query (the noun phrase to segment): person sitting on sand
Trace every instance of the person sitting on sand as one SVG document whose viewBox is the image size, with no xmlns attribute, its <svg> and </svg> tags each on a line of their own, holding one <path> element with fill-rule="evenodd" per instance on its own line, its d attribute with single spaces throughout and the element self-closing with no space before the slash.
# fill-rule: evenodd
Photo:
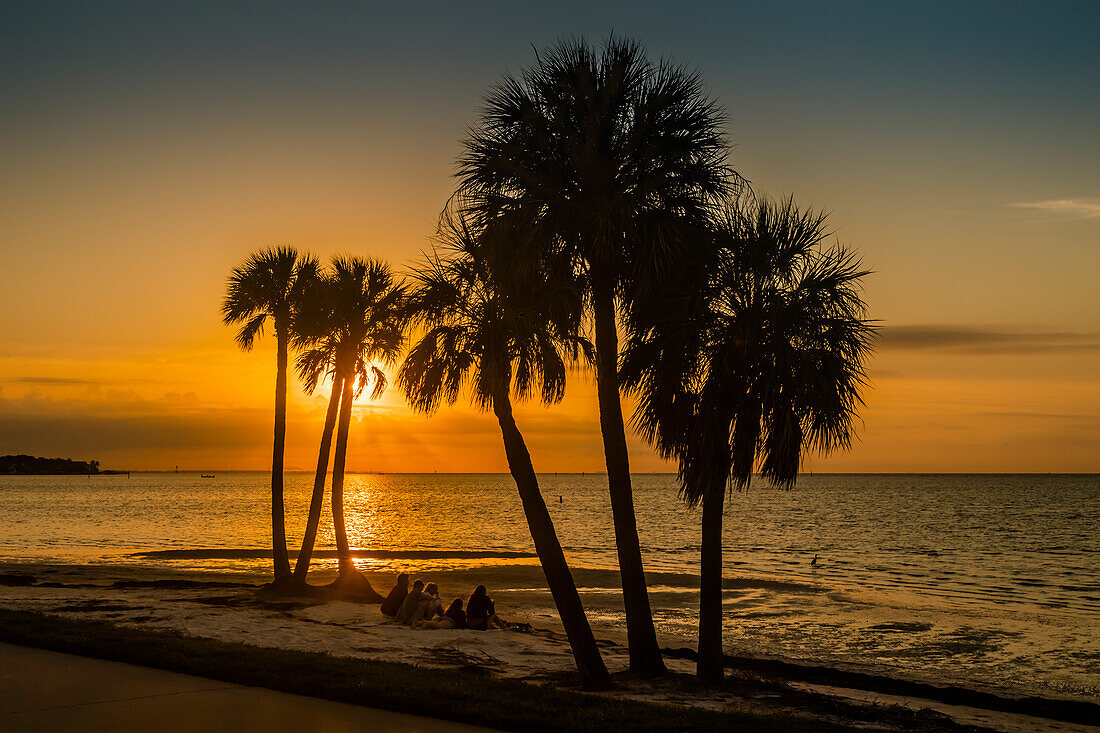
<svg viewBox="0 0 1100 733">
<path fill-rule="evenodd" d="M 394 617 L 394 620 L 399 623 L 409 623 L 417 609 L 423 595 L 424 582 L 419 579 L 414 582 L 412 590 L 406 596 Z"/>
<path fill-rule="evenodd" d="M 465 629 L 467 624 L 466 612 L 463 609 L 463 602 L 461 598 L 455 598 L 450 605 L 445 613 L 445 617 L 450 618 L 453 624 L 451 628 L 458 629 Z"/>
<path fill-rule="evenodd" d="M 501 628 L 506 628 L 507 624 L 496 615 L 494 602 L 488 594 L 485 585 L 478 585 L 468 600 L 466 611 L 468 628 L 478 630 L 487 630 L 492 627 Z"/>
<path fill-rule="evenodd" d="M 455 598 L 449 606 L 443 616 L 437 619 L 430 621 L 421 621 L 417 628 L 424 629 L 462 629 L 466 628 L 466 615 L 463 609 L 463 601 L 459 598 Z"/>
<path fill-rule="evenodd" d="M 443 614 L 442 604 L 439 596 L 437 584 L 433 583 L 429 583 L 424 589 L 416 609 L 407 623 L 414 626 L 419 622 L 424 621 L 431 621 L 437 616 Z"/>
<path fill-rule="evenodd" d="M 408 594 L 409 576 L 406 572 L 398 575 L 396 584 L 382 603 L 380 607 L 381 613 L 388 618 L 393 618 L 396 616 Z"/>
</svg>

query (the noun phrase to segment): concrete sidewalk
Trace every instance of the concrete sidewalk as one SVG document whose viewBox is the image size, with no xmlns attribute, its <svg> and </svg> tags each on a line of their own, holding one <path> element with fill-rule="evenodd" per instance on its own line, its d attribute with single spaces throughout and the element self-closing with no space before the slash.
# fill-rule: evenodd
<svg viewBox="0 0 1100 733">
<path fill-rule="evenodd" d="M 471 733 L 488 729 L 234 684 L 131 665 L 0 643 L 0 731 L 156 731 L 160 733 L 227 731 L 234 733 L 287 733 L 365 731 L 376 733 Z"/>
</svg>

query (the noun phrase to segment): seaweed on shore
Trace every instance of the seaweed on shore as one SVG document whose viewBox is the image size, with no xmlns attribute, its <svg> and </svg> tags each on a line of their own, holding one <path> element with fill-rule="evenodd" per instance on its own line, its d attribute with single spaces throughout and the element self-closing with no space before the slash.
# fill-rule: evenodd
<svg viewBox="0 0 1100 733">
<path fill-rule="evenodd" d="M 1093 725 L 1100 721 L 1100 705 L 1091 702 L 1033 696 L 1011 697 L 950 685 L 944 686 L 822 666 L 800 664 L 777 660 L 730 655 L 725 655 L 726 667 L 733 670 L 748 671 L 784 679 L 898 696 L 919 698 L 951 704 L 1001 712 L 1044 718 L 1057 721 Z M 663 649 L 666 657 L 695 660 L 696 652 L 690 648 Z"/>
<path fill-rule="evenodd" d="M 505 666 L 503 661 L 482 650 L 464 651 L 452 645 L 441 645 L 427 650 L 424 658 L 434 662 L 445 662 L 461 669 L 486 673 L 500 670 Z"/>
</svg>

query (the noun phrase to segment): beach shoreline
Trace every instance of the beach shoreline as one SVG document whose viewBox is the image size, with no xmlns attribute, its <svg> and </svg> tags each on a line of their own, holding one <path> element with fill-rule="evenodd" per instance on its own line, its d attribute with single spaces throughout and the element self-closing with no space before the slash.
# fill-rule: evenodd
<svg viewBox="0 0 1100 733">
<path fill-rule="evenodd" d="M 560 731 L 623 730 L 653 732 L 669 730 L 762 733 L 778 729 L 790 731 L 840 731 L 853 729 L 835 707 L 812 714 L 785 711 L 774 705 L 718 710 L 650 702 L 609 694 L 588 693 L 565 687 L 498 678 L 467 669 L 429 669 L 406 663 L 368 660 L 216 640 L 176 633 L 117 626 L 104 622 L 0 609 L 0 642 L 62 653 L 71 662 L 70 654 L 140 666 L 128 671 L 131 678 L 145 679 L 140 667 L 190 675 L 193 684 L 208 680 L 364 706 L 366 715 L 377 716 L 380 711 L 411 713 L 427 720 L 462 722 L 497 730 Z M 908 711 L 868 709 L 851 719 L 871 722 L 860 727 L 881 730 L 959 730 L 957 726 L 937 717 Z M 882 727 L 876 723 L 892 720 L 913 721 L 915 725 Z M 115 694 L 127 694 L 116 686 Z"/>
<path fill-rule="evenodd" d="M 827 667 L 1017 696 L 1077 697 L 1100 703 L 1100 587 L 1093 579 L 1097 546 L 1088 504 L 1097 487 L 1093 480 L 838 479 L 813 476 L 792 493 L 755 489 L 732 498 L 724 558 L 723 645 L 729 655 Z M 257 473 L 209 480 L 181 474 L 91 480 L 79 477 L 0 479 L 0 561 L 127 569 L 125 573 L 232 575 L 258 585 L 270 574 L 270 475 Z M 476 584 L 486 583 L 504 615 L 549 629 L 558 622 L 512 482 L 508 476 L 350 476 L 344 491 L 351 543 L 356 563 L 384 594 L 401 570 L 439 584 L 445 600 L 467 596 Z M 697 647 L 699 519 L 676 498 L 674 478 L 638 475 L 635 497 L 651 606 L 659 640 L 667 648 Z M 624 610 L 605 478 L 543 475 L 540 479 L 548 506 L 596 637 L 623 643 Z M 285 487 L 288 549 L 300 547 L 312 486 L 312 476 L 288 475 Z M 310 576 L 324 583 L 335 569 L 331 523 L 322 521 Z M 863 530 L 871 526 L 888 528 L 889 541 L 881 541 Z"/>
<path fill-rule="evenodd" d="M 572 684 L 573 660 L 559 623 L 546 606 L 548 594 L 538 581 L 538 565 L 508 565 L 431 572 L 425 576 L 439 583 L 446 597 L 477 582 L 488 582 L 498 600 L 498 610 L 510 621 L 532 624 L 532 632 L 417 631 L 384 621 L 376 607 L 346 601 L 275 597 L 260 592 L 266 577 L 259 573 L 178 570 L 170 568 L 107 565 L 87 566 L 12 562 L 0 564 L 0 608 L 110 623 L 118 627 L 175 633 L 229 643 L 241 642 L 297 652 L 322 652 L 348 658 L 413 664 L 429 669 L 477 669 L 498 679 L 512 679 L 567 688 Z M 985 725 L 998 730 L 1038 730 L 1055 719 L 1063 721 L 1050 729 L 1085 720 L 1100 708 L 1085 700 L 1032 698 L 1021 705 L 1019 697 L 900 678 L 860 675 L 859 671 L 756 658 L 733 660 L 733 677 L 782 681 L 785 686 L 852 705 L 887 704 L 928 710 L 968 725 Z M 739 694 L 661 689 L 634 683 L 617 693 L 628 698 L 714 710 L 755 708 L 759 703 Z M 609 668 L 616 674 L 626 669 L 627 660 L 621 628 L 595 612 L 593 625 Z M 673 672 L 688 678 L 695 671 L 691 650 L 676 646 L 668 656 Z M 375 572 L 367 577 L 384 594 L 393 575 Z M 317 586 L 331 579 L 331 571 L 321 570 L 310 578 Z"/>
</svg>

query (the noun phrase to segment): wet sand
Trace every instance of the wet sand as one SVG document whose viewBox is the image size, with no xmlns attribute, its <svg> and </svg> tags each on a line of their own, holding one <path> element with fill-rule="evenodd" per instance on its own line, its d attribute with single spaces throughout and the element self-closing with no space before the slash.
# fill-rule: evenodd
<svg viewBox="0 0 1100 733">
<path fill-rule="evenodd" d="M 0 716 L 0 729 L 16 731 L 85 731 L 155 730 L 165 733 L 192 731 L 231 730 L 237 733 L 303 733 L 307 731 L 370 731 L 374 733 L 476 733 L 486 728 L 319 699 L 120 663 L 0 643 Z"/>
</svg>

